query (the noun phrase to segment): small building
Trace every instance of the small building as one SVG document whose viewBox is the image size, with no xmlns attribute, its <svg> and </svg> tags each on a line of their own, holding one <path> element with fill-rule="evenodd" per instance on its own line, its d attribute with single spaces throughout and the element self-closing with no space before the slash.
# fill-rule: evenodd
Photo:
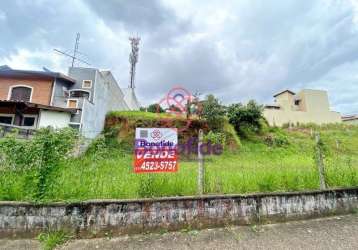
<svg viewBox="0 0 358 250">
<path fill-rule="evenodd" d="M 101 70 L 94 68 L 71 67 L 69 70 L 68 75 L 72 78 L 76 80 L 76 84 L 64 91 L 68 97 L 67 100 L 67 107 L 72 108 L 79 108 L 79 113 L 73 116 L 70 123 L 72 127 L 77 127 L 86 138 L 93 138 L 102 132 L 104 125 L 105 117 L 108 112 L 114 110 L 128 110 L 130 109 L 124 98 L 124 94 L 111 72 L 107 70 Z"/>
<path fill-rule="evenodd" d="M 19 70 L 14 70 L 7 66 L 0 66 L 0 125 L 32 130 L 44 127 L 51 126 L 55 128 L 60 128 L 70 126 L 79 130 L 84 137 L 89 138 L 93 138 L 102 132 L 106 114 L 112 110 L 135 110 L 139 109 L 139 103 L 136 97 L 133 89 L 128 92 L 128 97 L 124 94 L 111 72 L 107 70 L 101 70 L 93 68 L 70 67 L 68 72 L 68 76 L 60 73 L 47 70 L 41 71 Z"/>
<path fill-rule="evenodd" d="M 3 65 L 0 69 L 0 124 L 7 126 L 13 126 L 17 128 L 29 129 L 30 130 L 48 126 L 50 124 L 56 128 L 60 128 L 68 126 L 72 115 L 78 111 L 74 108 L 71 108 L 51 105 L 54 101 L 54 83 L 57 82 L 69 87 L 75 84 L 75 80 L 60 73 L 43 71 L 33 71 L 15 70 Z"/>
<path fill-rule="evenodd" d="M 126 103 L 128 106 L 129 110 L 139 110 L 140 108 L 140 103 L 137 98 L 135 93 L 134 89 L 129 87 L 130 88 L 123 88 L 122 90 L 124 95 L 124 99 Z"/>
<path fill-rule="evenodd" d="M 353 115 L 349 116 L 342 116 L 342 121 L 344 124 L 353 125 L 358 125 L 358 116 L 356 115 Z"/>
<path fill-rule="evenodd" d="M 296 94 L 290 90 L 286 90 L 274 95 L 275 100 L 273 104 L 265 106 L 263 114 L 266 119 L 271 126 L 281 126 L 285 124 L 294 124 L 292 125 L 301 124 L 313 123 L 319 125 L 333 123 L 342 123 L 341 116 L 338 112 L 331 111 L 330 108 L 327 92 L 322 90 L 315 90 L 305 89 Z"/>
</svg>

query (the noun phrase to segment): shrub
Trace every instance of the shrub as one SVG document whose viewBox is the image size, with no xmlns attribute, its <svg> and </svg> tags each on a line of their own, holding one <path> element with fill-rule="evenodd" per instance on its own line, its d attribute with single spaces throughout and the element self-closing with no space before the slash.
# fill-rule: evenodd
<svg viewBox="0 0 358 250">
<path fill-rule="evenodd" d="M 148 106 L 147 111 L 153 113 L 164 113 L 165 111 L 159 104 L 155 103 L 156 104 L 152 104 Z"/>
<path fill-rule="evenodd" d="M 217 132 L 209 131 L 209 133 L 205 135 L 204 140 L 206 142 L 210 141 L 212 144 L 216 144 L 225 145 L 226 143 L 226 134 L 222 132 Z"/>
<path fill-rule="evenodd" d="M 57 130 L 50 128 L 45 128 L 38 130 L 32 140 L 24 140 L 16 139 L 16 135 L 11 135 L 0 140 L 0 154 L 1 164 L 4 169 L 10 168 L 11 171 L 26 172 L 27 176 L 27 184 L 29 187 L 30 196 L 37 200 L 42 200 L 45 196 L 47 190 L 52 185 L 51 178 L 54 174 L 56 167 L 61 160 L 65 159 L 71 155 L 74 146 L 77 138 L 77 134 L 75 130 L 68 128 Z"/>
<path fill-rule="evenodd" d="M 265 144 L 272 147 L 282 147 L 288 145 L 289 145 L 289 141 L 287 136 L 283 134 L 269 134 L 265 136 L 264 139 Z"/>
<path fill-rule="evenodd" d="M 96 161 L 101 161 L 119 154 L 122 155 L 127 152 L 128 153 L 133 151 L 131 149 L 127 150 L 125 143 L 121 142 L 123 141 L 118 141 L 114 136 L 113 138 L 112 133 L 106 134 L 107 133 L 103 134 L 102 134 L 92 141 L 88 147 L 85 153 L 86 156 L 91 158 L 91 160 Z"/>
<path fill-rule="evenodd" d="M 207 99 L 202 102 L 202 110 L 201 114 L 204 119 L 208 122 L 208 125 L 211 130 L 218 131 L 222 131 L 223 129 L 223 125 L 225 117 L 225 106 L 221 105 L 217 98 L 216 99 L 213 95 L 209 95 L 205 98 Z"/>
<path fill-rule="evenodd" d="M 170 104 L 169 111 L 171 111 L 175 113 L 182 113 L 185 111 L 183 110 L 177 106 L 173 104 L 171 106 Z"/>
<path fill-rule="evenodd" d="M 230 105 L 227 112 L 230 123 L 234 126 L 236 130 L 240 135 L 245 136 L 248 132 L 252 131 L 256 133 L 259 132 L 262 126 L 261 119 L 262 121 L 262 113 L 263 109 L 261 105 L 258 105 L 255 101 L 251 100 L 246 105 L 240 104 L 242 103 L 234 104 Z"/>
</svg>

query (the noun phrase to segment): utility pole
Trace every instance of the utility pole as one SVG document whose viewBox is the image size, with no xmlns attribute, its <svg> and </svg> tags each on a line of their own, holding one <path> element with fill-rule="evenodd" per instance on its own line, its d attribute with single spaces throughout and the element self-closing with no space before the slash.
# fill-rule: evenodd
<svg viewBox="0 0 358 250">
<path fill-rule="evenodd" d="M 74 67 L 75 61 L 78 61 L 88 65 L 90 65 L 89 63 L 81 59 L 76 55 L 78 54 L 82 54 L 78 51 L 80 38 L 80 33 L 77 33 L 74 47 L 73 54 L 74 55 L 70 55 L 70 54 L 63 51 L 57 50 L 59 49 L 55 49 L 53 50 L 59 53 L 72 59 L 71 67 Z"/>
<path fill-rule="evenodd" d="M 129 61 L 131 65 L 130 72 L 130 83 L 129 88 L 134 89 L 135 87 L 135 81 L 136 65 L 138 61 L 139 51 L 139 47 L 140 37 L 131 37 L 129 38 L 131 45 L 131 52 L 129 57 Z"/>
</svg>

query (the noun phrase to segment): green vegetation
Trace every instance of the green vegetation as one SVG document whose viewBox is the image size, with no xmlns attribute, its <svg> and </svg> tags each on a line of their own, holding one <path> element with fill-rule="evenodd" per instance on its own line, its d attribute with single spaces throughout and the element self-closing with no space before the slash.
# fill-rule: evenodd
<svg viewBox="0 0 358 250">
<path fill-rule="evenodd" d="M 227 114 L 229 119 L 229 123 L 233 125 L 238 134 L 243 137 L 248 137 L 247 133 L 252 132 L 256 133 L 260 131 L 262 127 L 262 113 L 263 107 L 259 105 L 254 101 L 250 100 L 246 105 L 240 104 L 242 103 L 234 104 L 230 105 L 227 110 Z"/>
<path fill-rule="evenodd" d="M 44 250 L 50 250 L 54 249 L 58 246 L 62 245 L 67 242 L 70 238 L 70 236 L 65 232 L 61 230 L 59 231 L 50 231 L 45 233 L 41 233 L 37 238 L 41 243 Z"/>
<path fill-rule="evenodd" d="M 225 118 L 225 109 L 223 105 L 219 102 L 219 100 L 212 95 L 208 95 L 204 101 L 203 102 L 203 106 L 201 115 L 208 123 L 209 128 L 214 131 L 218 132 L 222 131 L 223 125 Z"/>
<path fill-rule="evenodd" d="M 27 198 L 35 201 L 40 201 L 44 199 L 51 188 L 53 184 L 53 180 L 56 179 L 57 167 L 61 161 L 69 157 L 76 141 L 77 134 L 73 129 L 69 128 L 58 130 L 54 130 L 50 128 L 45 128 L 38 131 L 32 140 L 24 140 L 16 139 L 16 134 L 13 134 L 1 140 L 0 141 L 0 197 L 5 200 L 10 199 L 21 194 L 18 192 L 24 192 L 21 196 L 26 195 Z M 21 183 L 16 182 L 18 176 L 21 178 Z"/>
<path fill-rule="evenodd" d="M 310 125 L 290 129 L 272 128 L 262 125 L 260 132 L 248 134 L 246 138 L 240 141 L 231 125 L 224 119 L 224 129 L 225 137 L 220 133 L 210 133 L 205 124 L 197 120 L 192 125 L 190 134 L 181 133 L 180 137 L 182 141 L 191 136 L 200 126 L 204 128 L 208 139 L 224 142 L 228 145 L 232 143 L 234 147 L 225 147 L 224 154 L 217 156 L 209 156 L 205 158 L 205 194 L 241 193 L 319 189 L 319 181 L 315 159 L 315 142 L 312 131 L 319 131 L 321 135 L 321 146 L 324 150 L 325 175 L 328 187 L 346 187 L 358 185 L 358 126 L 335 125 L 319 127 Z M 26 168 L 27 164 L 15 167 L 13 161 L 22 161 L 21 153 L 27 150 L 19 148 L 24 142 L 14 143 L 17 157 L 9 162 L 3 158 L 0 162 L 0 200 L 22 200 L 46 202 L 51 201 L 69 201 L 93 199 L 104 199 L 196 195 L 197 165 L 194 155 L 181 158 L 178 173 L 134 174 L 132 168 L 133 157 L 131 147 L 134 136 L 133 131 L 136 126 L 149 126 L 160 125 L 157 114 L 141 112 L 112 112 L 108 118 L 104 136 L 93 142 L 87 152 L 79 158 L 70 157 L 65 151 L 64 157 L 55 156 L 56 165 L 49 158 L 50 173 L 45 172 L 46 185 L 41 186 L 32 171 Z M 42 148 L 48 155 L 51 150 L 62 150 L 58 140 L 54 147 Z M 53 132 L 48 132 L 43 141 L 54 141 Z M 1 144 L 8 143 L 14 139 L 1 139 Z M 72 140 L 70 135 L 66 140 Z"/>
<path fill-rule="evenodd" d="M 166 111 L 158 104 L 152 104 L 148 106 L 147 111 L 153 113 L 163 113 Z"/>
<path fill-rule="evenodd" d="M 156 113 L 140 111 L 113 111 L 108 114 L 108 118 L 115 117 L 125 117 L 132 120 L 137 120 L 141 119 L 148 120 L 156 120 L 159 118 L 176 118 L 175 115 L 172 115 L 168 113 Z"/>
</svg>

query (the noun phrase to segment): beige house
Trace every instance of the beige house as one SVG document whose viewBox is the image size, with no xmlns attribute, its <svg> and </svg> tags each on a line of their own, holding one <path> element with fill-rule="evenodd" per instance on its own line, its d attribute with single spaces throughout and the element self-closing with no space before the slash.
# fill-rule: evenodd
<svg viewBox="0 0 358 250">
<path fill-rule="evenodd" d="M 344 124 L 354 125 L 358 125 L 358 116 L 356 115 L 351 115 L 353 116 L 348 116 L 342 117 L 342 120 Z"/>
<path fill-rule="evenodd" d="M 297 123 L 302 124 L 312 123 L 319 124 L 338 123 L 342 122 L 341 116 L 338 112 L 330 111 L 330 107 L 327 92 L 320 90 L 315 90 L 305 89 L 296 94 L 290 90 L 286 90 L 274 95 L 275 100 L 274 104 L 265 106 L 263 114 L 266 119 L 271 126 L 281 126 L 284 124 L 292 124 L 296 125 Z"/>
</svg>

